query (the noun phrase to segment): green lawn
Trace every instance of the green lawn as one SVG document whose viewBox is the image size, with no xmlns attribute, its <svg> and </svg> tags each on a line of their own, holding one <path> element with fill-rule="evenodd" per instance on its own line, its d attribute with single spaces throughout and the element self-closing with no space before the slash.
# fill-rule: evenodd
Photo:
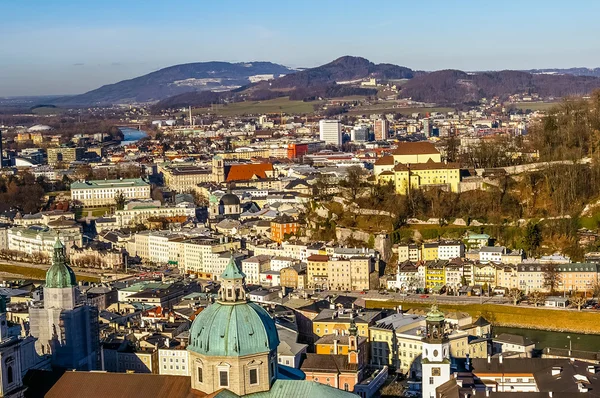
<svg viewBox="0 0 600 398">
<path fill-rule="evenodd" d="M 600 311 L 594 312 L 585 311 L 557 310 L 529 307 L 517 307 L 509 305 L 487 304 L 438 304 L 439 308 L 444 311 L 465 311 L 475 318 L 481 315 L 497 326 L 505 326 L 558 331 L 567 331 L 581 333 L 600 334 Z M 432 303 L 418 303 L 388 300 L 387 301 L 367 300 L 366 308 L 394 308 L 401 304 L 403 310 L 415 309 L 428 309 Z"/>
<path fill-rule="evenodd" d="M 358 107 L 350 109 L 348 113 L 355 115 L 367 114 L 386 113 L 399 113 L 410 116 L 413 113 L 420 113 L 423 115 L 428 113 L 436 112 L 445 113 L 456 110 L 454 108 L 446 107 L 416 107 L 402 108 L 394 107 L 394 104 L 383 105 L 382 103 L 378 105 L 373 105 L 366 107 Z"/>
<path fill-rule="evenodd" d="M 83 217 L 87 217 L 89 213 L 90 212 L 91 212 L 93 217 L 100 217 L 105 215 L 106 214 L 111 214 L 111 208 L 107 206 L 102 206 L 104 207 L 77 208 L 74 210 L 76 219 L 79 219 Z"/>
<path fill-rule="evenodd" d="M 0 272 L 4 272 L 12 274 L 24 276 L 22 277 L 24 278 L 30 279 L 45 280 L 46 270 L 42 269 L 9 264 L 0 264 Z M 77 280 L 92 282 L 99 282 L 100 278 L 91 276 L 77 275 Z"/>
<path fill-rule="evenodd" d="M 42 107 L 38 107 L 31 110 L 32 113 L 38 115 L 56 115 L 64 113 L 65 110 L 61 108 L 55 107 L 50 107 L 40 106 Z"/>
<path fill-rule="evenodd" d="M 257 114 L 282 113 L 290 115 L 295 114 L 309 114 L 314 112 L 314 105 L 320 105 L 323 101 L 314 101 L 308 102 L 289 100 L 289 97 L 283 97 L 264 101 L 251 101 L 234 103 L 226 105 L 219 105 L 212 108 L 199 108 L 192 111 L 196 114 L 201 114 L 209 112 L 214 112 L 219 115 L 226 116 Z"/>
<path fill-rule="evenodd" d="M 533 111 L 547 111 L 558 105 L 560 103 L 554 102 L 519 102 L 512 104 L 517 108 L 522 110 L 526 110 L 529 109 Z"/>
</svg>

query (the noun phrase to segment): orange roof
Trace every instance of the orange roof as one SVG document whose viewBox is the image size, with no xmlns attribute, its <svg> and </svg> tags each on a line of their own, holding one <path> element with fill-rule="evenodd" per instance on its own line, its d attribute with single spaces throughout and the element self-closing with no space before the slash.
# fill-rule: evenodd
<svg viewBox="0 0 600 398">
<path fill-rule="evenodd" d="M 239 181 L 250 180 L 255 175 L 259 178 L 263 179 L 267 178 L 266 171 L 273 171 L 273 167 L 271 163 L 255 163 L 253 164 L 243 164 L 233 165 L 229 166 L 226 181 Z"/>
<path fill-rule="evenodd" d="M 375 165 L 381 166 L 386 165 L 394 165 L 394 161 L 393 156 L 384 156 L 380 158 L 375 162 Z"/>
<path fill-rule="evenodd" d="M 439 152 L 432 143 L 428 142 L 403 142 L 399 143 L 397 149 L 392 153 L 395 155 L 403 155 L 426 154 L 439 154 Z"/>
</svg>

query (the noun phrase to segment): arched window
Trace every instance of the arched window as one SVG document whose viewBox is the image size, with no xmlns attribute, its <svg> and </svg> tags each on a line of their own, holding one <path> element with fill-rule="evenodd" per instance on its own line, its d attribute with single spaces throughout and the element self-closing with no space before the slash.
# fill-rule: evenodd
<svg viewBox="0 0 600 398">
<path fill-rule="evenodd" d="M 348 383 L 344 383 L 344 390 L 347 391 L 349 390 L 349 385 Z"/>
</svg>

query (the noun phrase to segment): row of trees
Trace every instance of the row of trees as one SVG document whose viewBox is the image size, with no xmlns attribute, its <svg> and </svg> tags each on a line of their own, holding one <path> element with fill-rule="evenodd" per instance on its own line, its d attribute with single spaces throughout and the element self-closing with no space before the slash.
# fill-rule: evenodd
<svg viewBox="0 0 600 398">
<path fill-rule="evenodd" d="M 533 291 L 526 296 L 519 288 L 513 288 L 508 293 L 508 297 L 512 300 L 514 305 L 516 305 L 523 300 L 526 299 L 536 307 L 542 304 L 544 304 L 547 299 L 547 295 L 539 291 Z M 569 297 L 569 305 L 574 308 L 581 310 L 589 301 L 586 293 L 573 292 Z M 594 289 L 592 297 L 600 300 L 600 285 L 597 285 Z"/>
</svg>

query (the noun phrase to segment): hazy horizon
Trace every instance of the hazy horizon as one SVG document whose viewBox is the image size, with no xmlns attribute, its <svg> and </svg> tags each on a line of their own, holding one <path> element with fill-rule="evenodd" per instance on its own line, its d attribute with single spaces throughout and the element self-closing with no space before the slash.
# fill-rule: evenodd
<svg viewBox="0 0 600 398">
<path fill-rule="evenodd" d="M 9 2 L 0 4 L 0 15 L 4 16 L 0 32 L 0 97 L 79 94 L 109 84 L 143 75 L 165 67 L 185 63 L 215 61 L 241 62 L 268 61 L 292 67 L 315 67 L 345 55 L 361 56 L 375 63 L 391 63 L 419 70 L 461 69 L 466 71 L 511 69 L 515 70 L 581 67 L 600 67 L 600 44 L 595 39 L 600 31 L 594 19 L 600 8 L 600 3 L 579 1 L 568 3 L 555 1 L 503 2 L 501 6 L 469 0 L 457 5 L 435 0 L 422 7 L 415 3 L 381 2 L 377 7 L 357 1 L 345 1 L 342 9 L 339 3 L 310 1 L 283 3 L 272 1 L 207 3 L 144 1 L 84 3 L 67 0 L 48 2 L 34 0 L 27 2 Z"/>
</svg>

